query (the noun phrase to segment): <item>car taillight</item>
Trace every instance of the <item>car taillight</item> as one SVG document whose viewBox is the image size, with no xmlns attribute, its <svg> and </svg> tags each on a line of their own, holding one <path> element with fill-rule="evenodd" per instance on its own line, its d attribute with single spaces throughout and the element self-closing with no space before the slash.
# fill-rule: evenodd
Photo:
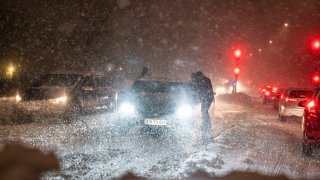
<svg viewBox="0 0 320 180">
<path fill-rule="evenodd" d="M 307 104 L 307 108 L 309 112 L 315 112 L 315 105 L 314 101 L 312 101 Z"/>
<path fill-rule="evenodd" d="M 274 92 L 274 93 L 278 91 L 278 88 L 274 87 L 273 86 L 272 92 Z"/>
<path fill-rule="evenodd" d="M 296 102 L 298 100 L 296 99 L 287 98 L 286 97 L 285 102 Z"/>
</svg>

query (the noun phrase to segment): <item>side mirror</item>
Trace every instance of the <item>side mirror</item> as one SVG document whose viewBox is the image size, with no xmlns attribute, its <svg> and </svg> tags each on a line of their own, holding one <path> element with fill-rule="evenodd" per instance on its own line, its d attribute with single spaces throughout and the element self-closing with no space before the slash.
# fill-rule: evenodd
<svg viewBox="0 0 320 180">
<path fill-rule="evenodd" d="M 299 107 L 305 107 L 307 105 L 307 101 L 305 99 L 304 101 L 300 101 L 298 104 Z"/>
</svg>

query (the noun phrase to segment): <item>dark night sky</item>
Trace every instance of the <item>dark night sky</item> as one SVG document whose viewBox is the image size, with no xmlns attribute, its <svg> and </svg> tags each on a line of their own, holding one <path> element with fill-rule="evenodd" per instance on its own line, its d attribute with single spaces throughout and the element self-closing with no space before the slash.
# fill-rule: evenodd
<svg viewBox="0 0 320 180">
<path fill-rule="evenodd" d="M 257 84 L 265 82 L 297 86 L 307 81 L 314 68 L 314 61 L 306 49 L 306 40 L 319 32 L 320 20 L 320 0 L 288 0 L 284 1 L 274 0 L 147 0 L 112 0 L 106 1 L 94 0 L 90 1 L 78 0 L 44 0 L 40 1 L 8 0 L 0 0 L 0 55 L 1 69 L 9 63 L 18 64 L 26 71 L 39 71 L 43 72 L 56 69 L 85 69 L 106 70 L 111 64 L 117 67 L 123 67 L 128 76 L 133 76 L 145 65 L 149 66 L 155 75 L 164 75 L 177 76 L 185 80 L 191 71 L 202 70 L 213 79 L 224 78 L 232 78 L 232 68 L 235 64 L 231 56 L 232 48 L 239 46 L 246 52 L 240 62 L 242 73 L 240 79 L 245 80 L 251 80 Z M 288 29 L 283 26 L 284 22 L 290 23 Z M 274 42 L 269 45 L 269 39 Z"/>
</svg>

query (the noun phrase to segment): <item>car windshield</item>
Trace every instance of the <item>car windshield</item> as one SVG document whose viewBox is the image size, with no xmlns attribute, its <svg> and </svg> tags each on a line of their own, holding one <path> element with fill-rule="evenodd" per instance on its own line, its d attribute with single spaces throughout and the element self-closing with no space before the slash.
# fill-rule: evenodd
<svg viewBox="0 0 320 180">
<path fill-rule="evenodd" d="M 231 177 L 238 179 L 256 174 L 256 179 L 272 178 L 305 179 L 320 179 L 320 0 L 0 0 L 0 179 L 157 179 L 203 179 Z M 22 146 L 9 146 L 16 142 Z"/>
<path fill-rule="evenodd" d="M 56 86 L 67 87 L 75 85 L 75 83 L 81 79 L 82 77 L 81 75 L 71 74 L 49 74 L 40 79 L 40 81 L 36 83 L 36 85 L 41 86 Z"/>
<path fill-rule="evenodd" d="M 108 77 L 97 77 L 95 78 L 96 80 L 97 86 L 100 87 L 111 87 L 113 86 L 113 82 L 112 78 Z"/>
<path fill-rule="evenodd" d="M 290 91 L 289 97 L 292 98 L 309 98 L 313 95 L 313 91 L 309 90 L 294 90 Z"/>
<path fill-rule="evenodd" d="M 132 86 L 133 91 L 140 93 L 140 92 L 149 93 L 175 93 L 182 90 L 182 83 L 175 82 L 157 81 L 136 81 Z"/>
</svg>

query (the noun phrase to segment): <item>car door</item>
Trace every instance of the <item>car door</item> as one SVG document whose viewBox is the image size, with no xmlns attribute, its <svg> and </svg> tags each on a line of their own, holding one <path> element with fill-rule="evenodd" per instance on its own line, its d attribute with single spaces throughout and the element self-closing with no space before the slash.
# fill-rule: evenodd
<svg viewBox="0 0 320 180">
<path fill-rule="evenodd" d="M 95 80 L 96 84 L 95 88 L 95 92 L 98 100 L 99 106 L 104 107 L 113 107 L 115 104 L 115 93 L 114 84 L 112 78 L 107 76 L 95 76 Z"/>
</svg>

